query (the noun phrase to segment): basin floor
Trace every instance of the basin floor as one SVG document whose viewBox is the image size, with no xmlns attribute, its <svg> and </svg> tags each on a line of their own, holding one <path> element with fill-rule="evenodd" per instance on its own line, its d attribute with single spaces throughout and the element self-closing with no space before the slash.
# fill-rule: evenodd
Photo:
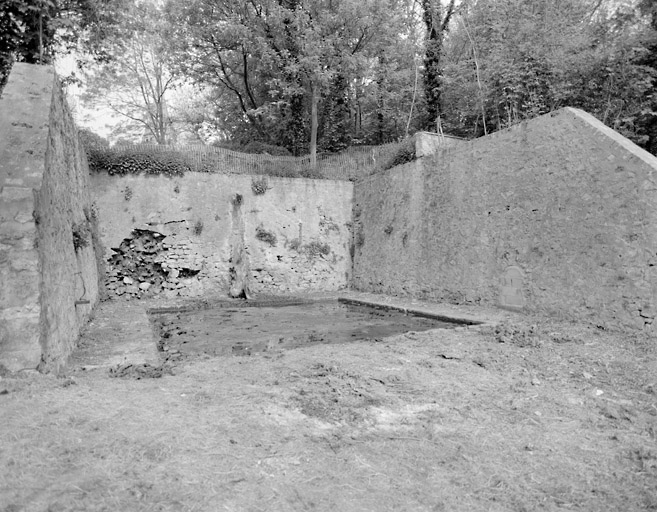
<svg viewBox="0 0 657 512">
<path fill-rule="evenodd" d="M 305 346 L 321 343 L 345 343 L 372 339 L 380 341 L 386 337 L 411 331 L 416 332 L 439 328 L 456 328 L 458 324 L 410 314 L 396 309 L 333 301 L 321 301 L 295 305 L 252 307 L 217 307 L 185 312 L 151 313 L 151 321 L 159 337 L 159 349 L 170 354 L 247 355 Z"/>
<path fill-rule="evenodd" d="M 145 310 L 162 304 L 107 302 L 100 305 L 64 375 L 57 376 L 26 372 L 0 375 L 0 511 L 267 511 L 455 511 L 640 511 L 657 509 L 657 340 L 648 333 L 600 331 L 596 326 L 459 306 L 413 303 L 387 297 L 369 297 L 379 302 L 487 321 L 483 325 L 413 332 L 353 343 L 318 344 L 242 357 L 202 355 L 164 363 Z M 130 364 L 163 370 L 150 373 L 112 371 Z"/>
</svg>

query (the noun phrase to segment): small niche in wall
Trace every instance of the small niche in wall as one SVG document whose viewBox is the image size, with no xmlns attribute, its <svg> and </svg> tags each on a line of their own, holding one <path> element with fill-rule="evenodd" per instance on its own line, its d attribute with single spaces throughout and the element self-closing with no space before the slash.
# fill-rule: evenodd
<svg viewBox="0 0 657 512">
<path fill-rule="evenodd" d="M 522 269 L 516 266 L 508 266 L 504 272 L 501 281 L 501 286 L 499 298 L 499 305 L 502 307 L 517 310 L 521 310 L 525 307 L 526 303 L 523 292 L 524 275 Z"/>
</svg>

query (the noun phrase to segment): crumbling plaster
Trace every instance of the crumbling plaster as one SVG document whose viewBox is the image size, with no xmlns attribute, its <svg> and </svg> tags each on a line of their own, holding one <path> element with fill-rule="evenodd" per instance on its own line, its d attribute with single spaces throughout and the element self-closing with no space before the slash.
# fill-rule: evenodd
<svg viewBox="0 0 657 512">
<path fill-rule="evenodd" d="M 254 193 L 253 183 L 264 177 L 189 172 L 180 177 L 145 175 L 112 176 L 101 172 L 92 176 L 93 190 L 102 220 L 101 234 L 109 260 L 124 240 L 130 238 L 135 228 L 151 230 L 164 236 L 162 243 L 165 247 L 152 258 L 154 263 L 163 264 L 170 275 L 160 289 L 146 286 L 147 290 L 136 291 L 140 284 L 131 277 L 126 289 L 123 269 L 109 267 L 108 285 L 112 294 L 141 296 L 161 294 L 166 297 L 213 295 L 228 296 L 231 270 L 236 264 L 233 249 L 243 235 L 243 246 L 248 263 L 247 278 L 249 291 L 253 294 L 286 294 L 306 291 L 329 291 L 347 287 L 350 280 L 351 207 L 353 186 L 351 182 L 267 177 L 265 193 Z M 234 207 L 238 196 L 239 216 Z M 180 271 L 188 276 L 180 278 Z M 191 277 L 189 271 L 198 272 Z"/>
</svg>

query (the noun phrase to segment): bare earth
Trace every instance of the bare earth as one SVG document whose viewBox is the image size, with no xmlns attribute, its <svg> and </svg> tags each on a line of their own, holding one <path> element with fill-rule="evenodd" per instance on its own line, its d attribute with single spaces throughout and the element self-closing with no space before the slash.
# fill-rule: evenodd
<svg viewBox="0 0 657 512">
<path fill-rule="evenodd" d="M 143 306 L 103 302 L 65 376 L 55 377 L 28 372 L 2 373 L 0 387 L 0 511 L 334 511 L 616 511 L 657 510 L 657 341 L 654 336 L 609 332 L 593 326 L 506 315 L 502 328 L 490 327 L 432 331 L 339 345 L 322 345 L 242 357 L 191 358 L 165 367 L 162 378 L 135 378 L 139 372 L 112 379 L 109 369 L 121 362 L 134 362 L 111 347 L 119 343 L 134 357 L 148 360 L 153 341 L 143 324 Z"/>
</svg>

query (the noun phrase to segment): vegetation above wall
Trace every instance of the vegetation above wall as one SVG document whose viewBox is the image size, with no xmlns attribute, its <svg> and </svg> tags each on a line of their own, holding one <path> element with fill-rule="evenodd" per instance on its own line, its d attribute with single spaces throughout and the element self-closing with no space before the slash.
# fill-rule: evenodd
<svg viewBox="0 0 657 512">
<path fill-rule="evenodd" d="M 124 150 L 118 151 L 107 148 L 94 147 L 96 148 L 87 148 L 87 154 L 90 170 L 94 172 L 106 172 L 111 175 L 142 174 L 160 174 L 168 176 L 182 176 L 186 172 L 192 170 L 182 153 L 171 151 L 167 152 L 157 151 L 148 151 L 148 149 L 137 147 L 133 150 Z"/>
<path fill-rule="evenodd" d="M 297 157 L 259 153 L 244 153 L 220 147 L 198 145 L 176 146 L 149 144 L 110 147 L 102 138 L 82 129 L 80 138 L 86 150 L 91 172 L 106 172 L 112 175 L 139 174 L 163 174 L 169 176 L 180 176 L 189 171 L 230 174 L 246 174 L 293 178 L 353 180 L 410 160 L 414 158 L 414 147 L 411 139 L 405 142 L 373 147 L 369 146 L 351 148 L 341 153 L 318 155 L 314 170 L 309 156 Z M 253 192 L 257 195 L 267 193 L 267 183 L 264 179 L 253 181 Z"/>
<path fill-rule="evenodd" d="M 415 141 L 411 139 L 407 139 L 401 144 L 397 150 L 383 165 L 383 170 L 387 170 L 399 165 L 410 162 L 416 159 Z"/>
</svg>

